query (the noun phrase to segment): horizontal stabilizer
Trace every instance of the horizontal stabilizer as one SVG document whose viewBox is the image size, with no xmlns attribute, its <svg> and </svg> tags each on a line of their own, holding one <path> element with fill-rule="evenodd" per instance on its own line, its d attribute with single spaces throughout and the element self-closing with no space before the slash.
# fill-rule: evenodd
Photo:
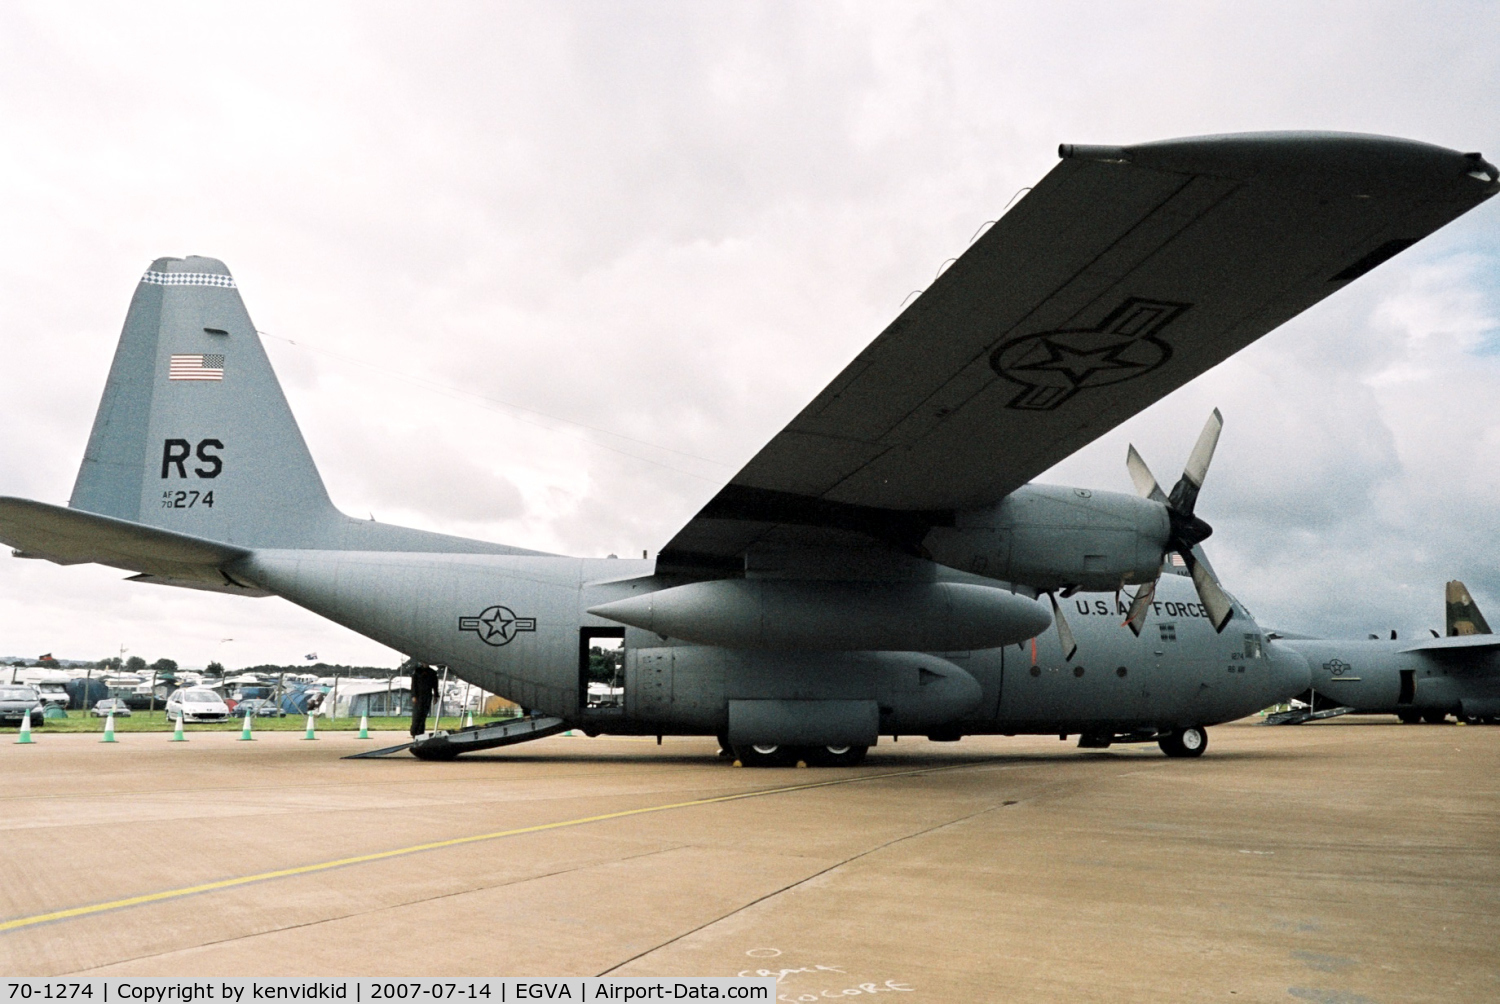
<svg viewBox="0 0 1500 1004">
<path fill-rule="evenodd" d="M 43 558 L 64 565 L 92 562 L 141 573 L 139 579 L 263 596 L 259 589 L 241 586 L 221 568 L 251 553 L 245 549 L 121 519 L 20 498 L 0 497 L 0 541 L 14 548 L 17 557 Z"/>
<path fill-rule="evenodd" d="M 1472 651 L 1494 648 L 1500 648 L 1500 635 L 1488 634 L 1472 634 L 1428 639 L 1403 648 L 1400 652 L 1439 652 Z"/>
</svg>

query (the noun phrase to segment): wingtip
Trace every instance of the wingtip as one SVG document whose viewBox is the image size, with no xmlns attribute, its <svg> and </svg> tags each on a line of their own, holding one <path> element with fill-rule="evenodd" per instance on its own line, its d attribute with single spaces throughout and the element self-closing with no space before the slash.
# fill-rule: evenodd
<svg viewBox="0 0 1500 1004">
<path fill-rule="evenodd" d="M 1073 144 L 1060 144 L 1057 155 L 1062 159 L 1072 159 L 1121 164 L 1128 163 L 1132 160 L 1130 151 L 1126 147 L 1116 146 Z"/>
</svg>

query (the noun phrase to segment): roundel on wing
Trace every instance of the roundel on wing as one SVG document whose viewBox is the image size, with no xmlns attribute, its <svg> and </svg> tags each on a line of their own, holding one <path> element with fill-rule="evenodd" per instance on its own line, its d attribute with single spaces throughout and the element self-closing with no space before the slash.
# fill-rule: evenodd
<svg viewBox="0 0 1500 1004">
<path fill-rule="evenodd" d="M 999 376 L 1023 388 L 1006 406 L 1012 409 L 1046 411 L 1056 409 L 1081 390 L 1129 381 L 1157 369 L 1171 358 L 1172 347 L 1155 335 L 1191 305 L 1130 297 L 1095 327 L 1060 329 L 1019 337 L 1001 345 L 991 353 L 990 366 Z"/>
</svg>

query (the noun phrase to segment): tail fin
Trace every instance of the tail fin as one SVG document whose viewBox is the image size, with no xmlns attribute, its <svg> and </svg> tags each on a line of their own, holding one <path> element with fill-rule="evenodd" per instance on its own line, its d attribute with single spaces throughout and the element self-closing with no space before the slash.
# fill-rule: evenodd
<svg viewBox="0 0 1500 1004">
<path fill-rule="evenodd" d="M 1475 635 L 1486 635 L 1492 632 L 1466 587 L 1461 581 L 1453 580 L 1446 584 L 1446 636 Z"/>
<path fill-rule="evenodd" d="M 313 547 L 329 522 L 339 520 L 228 269 L 215 258 L 158 258 L 136 288 L 69 506 L 213 540 L 252 546 Z"/>
<path fill-rule="evenodd" d="M 532 554 L 537 552 L 346 517 L 333 506 L 227 266 L 211 257 L 161 258 L 151 264 L 135 291 L 69 506 L 75 509 L 243 548 L 266 548 Z M 50 537 L 29 523 L 11 528 L 14 547 L 48 553 Z M 80 552 L 69 560 L 107 560 Z"/>
</svg>

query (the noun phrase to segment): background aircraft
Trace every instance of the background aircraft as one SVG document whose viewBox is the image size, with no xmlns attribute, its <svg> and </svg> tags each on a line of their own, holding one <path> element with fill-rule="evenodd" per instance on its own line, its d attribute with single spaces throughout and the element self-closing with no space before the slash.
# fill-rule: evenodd
<svg viewBox="0 0 1500 1004">
<path fill-rule="evenodd" d="M 277 595 L 587 732 L 720 735 L 748 764 L 785 762 L 789 748 L 829 763 L 856 762 L 879 735 L 1040 732 L 1157 739 L 1170 754 L 1201 754 L 1207 725 L 1245 714 L 1306 687 L 1306 667 L 1285 647 L 1267 647 L 1255 622 L 1221 589 L 1197 545 L 1212 531 L 1193 511 L 1218 435 L 1214 416 L 1169 496 L 1132 449 L 1127 465 L 1140 496 L 1026 483 L 1062 458 L 1500 190 L 1500 172 L 1481 158 L 1414 142 L 1337 134 L 1264 134 L 1178 140 L 1127 147 L 1062 146 L 1062 161 L 924 292 L 651 560 L 582 560 L 352 519 L 333 508 L 227 268 L 211 258 L 157 259 L 138 285 L 68 509 L 20 499 L 0 499 L 0 537 L 26 556 L 130 568 L 138 580 L 248 595 Z M 623 647 L 623 699 L 589 700 L 591 651 Z M 1129 610 L 1089 607 L 1075 593 L 1139 586 Z M 1188 574 L 1157 580 L 1170 553 Z M 1058 599 L 1077 603 L 1081 643 Z"/>
<path fill-rule="evenodd" d="M 1302 695 L 1315 709 L 1347 707 L 1360 714 L 1395 714 L 1405 723 L 1441 723 L 1451 714 L 1469 723 L 1500 724 L 1500 637 L 1493 634 L 1464 583 L 1454 580 L 1446 585 L 1446 636 L 1400 641 L 1393 630 L 1390 639 L 1342 640 L 1281 637 L 1276 643 L 1304 655 L 1312 667 L 1313 695 Z"/>
</svg>

